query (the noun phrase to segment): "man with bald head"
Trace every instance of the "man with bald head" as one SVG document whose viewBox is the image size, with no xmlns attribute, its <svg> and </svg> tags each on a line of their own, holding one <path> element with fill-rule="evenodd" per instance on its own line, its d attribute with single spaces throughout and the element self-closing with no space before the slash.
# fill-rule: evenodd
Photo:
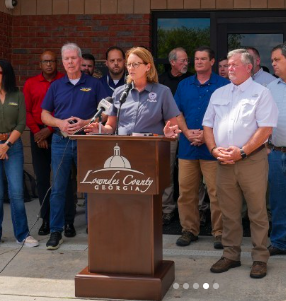
<svg viewBox="0 0 286 301">
<path fill-rule="evenodd" d="M 44 125 L 41 119 L 41 104 L 52 82 L 64 76 L 64 74 L 57 71 L 57 58 L 55 53 L 51 51 L 44 51 L 41 55 L 39 65 L 41 72 L 40 74 L 31 78 L 26 81 L 23 92 L 24 92 L 26 105 L 26 123 L 30 130 L 30 138 L 32 157 L 33 168 L 37 179 L 37 186 L 40 204 L 42 205 L 45 196 L 50 186 L 51 160 L 51 137 L 53 132 L 53 128 Z M 68 225 L 66 233 L 67 236 L 75 236 L 75 231 L 73 227 L 73 222 L 75 214 L 75 208 L 72 187 L 70 182 L 67 190 L 66 199 L 67 199 L 65 212 L 67 224 Z M 50 210 L 49 201 L 49 194 L 41 209 L 41 215 L 43 222 L 38 232 L 39 235 L 47 235 L 50 233 L 49 222 L 49 214 Z"/>
</svg>

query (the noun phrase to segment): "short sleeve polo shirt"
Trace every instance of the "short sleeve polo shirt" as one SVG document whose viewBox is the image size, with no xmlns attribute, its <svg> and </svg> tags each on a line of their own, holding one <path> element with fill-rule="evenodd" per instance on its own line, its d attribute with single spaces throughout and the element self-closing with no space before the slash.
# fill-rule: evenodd
<svg viewBox="0 0 286 301">
<path fill-rule="evenodd" d="M 175 95 L 175 99 L 179 109 L 182 113 L 185 119 L 188 129 L 203 129 L 202 123 L 204 115 L 208 106 L 211 95 L 217 89 L 229 83 L 229 80 L 226 79 L 212 72 L 210 79 L 202 85 L 197 79 L 197 76 L 195 75 L 183 80 L 179 84 Z M 180 135 L 178 157 L 181 159 L 186 159 L 195 160 L 199 159 L 206 160 L 215 160 L 208 150 L 206 144 L 199 146 L 192 146 L 189 141 L 182 132 Z"/>
<path fill-rule="evenodd" d="M 133 87 L 130 91 L 125 102 L 122 106 L 119 118 L 119 124 L 118 131 L 119 135 L 129 135 L 133 132 L 149 132 L 161 135 L 163 135 L 163 130 L 166 121 L 179 115 L 180 113 L 175 102 L 170 89 L 163 85 L 155 83 L 148 83 L 143 91 L 140 92 Z M 115 90 L 113 97 L 114 97 L 114 103 L 112 112 L 109 114 L 112 116 L 117 116 L 117 112 L 119 107 L 119 102 L 120 96 L 125 87 L 124 85 Z"/>
<path fill-rule="evenodd" d="M 91 118 L 95 114 L 97 110 L 97 106 L 101 99 L 105 98 L 108 94 L 99 80 L 83 73 L 80 79 L 75 86 L 72 84 L 67 76 L 64 77 L 52 83 L 45 97 L 41 107 L 46 110 L 50 112 L 54 112 L 54 117 L 61 119 L 66 119 L 72 116 L 74 116 L 85 120 Z"/>
</svg>

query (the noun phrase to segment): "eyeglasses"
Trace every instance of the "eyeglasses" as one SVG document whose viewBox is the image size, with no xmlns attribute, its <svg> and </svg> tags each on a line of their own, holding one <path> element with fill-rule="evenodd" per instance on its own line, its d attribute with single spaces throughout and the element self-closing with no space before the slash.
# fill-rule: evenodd
<svg viewBox="0 0 286 301">
<path fill-rule="evenodd" d="M 184 62 L 189 63 L 189 59 L 179 59 L 181 60 L 176 60 L 181 63 L 186 63 Z"/>
<path fill-rule="evenodd" d="M 43 64 L 50 64 L 48 63 L 52 64 L 56 63 L 56 60 L 44 60 L 40 62 Z"/>
<path fill-rule="evenodd" d="M 137 68 L 142 64 L 147 65 L 147 63 L 142 62 L 144 63 L 139 62 L 137 63 L 129 63 L 125 66 L 129 69 L 132 68 L 130 67 Z"/>
</svg>

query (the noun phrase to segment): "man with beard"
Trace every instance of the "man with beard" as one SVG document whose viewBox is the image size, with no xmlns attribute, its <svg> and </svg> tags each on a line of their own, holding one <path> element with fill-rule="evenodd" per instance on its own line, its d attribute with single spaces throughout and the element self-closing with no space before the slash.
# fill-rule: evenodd
<svg viewBox="0 0 286 301">
<path fill-rule="evenodd" d="M 85 54 L 82 54 L 81 73 L 82 72 L 88 75 L 93 76 L 95 68 L 95 59 L 93 55 L 88 53 L 83 53 Z"/>
<path fill-rule="evenodd" d="M 241 222 L 242 195 L 244 195 L 247 204 L 251 230 L 251 236 L 253 247 L 251 253 L 253 263 L 250 273 L 250 278 L 262 278 L 266 276 L 269 253 L 267 249 L 268 233 L 268 221 L 265 198 L 267 185 L 268 169 L 267 151 L 264 144 L 272 132 L 272 128 L 277 126 L 278 110 L 269 90 L 261 85 L 253 81 L 252 76 L 254 63 L 251 54 L 245 49 L 237 49 L 228 53 L 228 71 L 231 83 L 217 90 L 213 93 L 203 120 L 204 132 L 204 137 L 210 153 L 218 160 L 217 171 L 217 191 L 219 203 L 223 219 L 223 227 L 222 242 L 224 247 L 223 256 L 211 268 L 212 273 L 223 273 L 232 268 L 241 266 L 241 246 L 243 235 L 243 228 Z"/>
<path fill-rule="evenodd" d="M 163 73 L 159 77 L 159 82 L 164 85 L 168 86 L 170 88 L 173 95 L 175 94 L 177 87 L 180 81 L 186 78 L 192 74 L 188 72 L 188 56 L 185 49 L 181 47 L 179 47 L 170 51 L 168 58 L 171 66 L 171 69 Z M 162 220 L 164 226 L 170 224 L 174 217 L 174 213 L 176 205 L 174 198 L 174 174 L 176 158 L 177 147 L 178 143 L 177 141 L 172 141 L 170 147 L 170 172 L 171 185 L 164 190 L 162 198 Z"/>
<path fill-rule="evenodd" d="M 100 80 L 103 85 L 108 93 L 109 94 L 107 95 L 111 97 L 115 89 L 125 84 L 125 54 L 123 50 L 119 47 L 115 46 L 111 46 L 106 52 L 106 63 L 105 63 L 108 70 L 107 74 L 103 76 Z"/>
<path fill-rule="evenodd" d="M 169 56 L 168 56 L 171 67 L 171 69 L 163 73 L 159 76 L 159 82 L 164 85 L 168 86 L 171 90 L 174 96 L 178 85 L 180 81 L 186 78 L 192 74 L 188 72 L 188 65 L 189 63 L 188 56 L 185 49 L 181 47 L 179 47 L 170 51 Z"/>
</svg>

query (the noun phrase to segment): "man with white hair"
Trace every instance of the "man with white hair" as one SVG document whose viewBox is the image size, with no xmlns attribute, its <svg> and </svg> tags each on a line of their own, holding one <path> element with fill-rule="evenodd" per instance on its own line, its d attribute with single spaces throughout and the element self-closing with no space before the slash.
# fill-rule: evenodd
<svg viewBox="0 0 286 301">
<path fill-rule="evenodd" d="M 252 78 L 253 58 L 246 49 L 237 49 L 228 53 L 228 67 L 230 84 L 216 90 L 213 94 L 203 120 L 204 136 L 209 152 L 218 160 L 217 171 L 217 194 L 223 220 L 222 243 L 224 247 L 223 256 L 209 269 L 214 273 L 221 273 L 240 266 L 241 246 L 243 231 L 241 220 L 242 194 L 245 197 L 249 215 L 253 248 L 251 252 L 253 263 L 250 273 L 250 278 L 262 278 L 266 276 L 269 253 L 267 247 L 269 225 L 266 207 L 266 195 L 268 172 L 268 163 L 265 142 L 272 132 L 272 128 L 277 126 L 278 110 L 269 90 L 260 84 L 254 82 Z"/>
<path fill-rule="evenodd" d="M 179 47 L 170 51 L 168 57 L 171 68 L 170 70 L 166 71 L 159 76 L 159 82 L 164 85 L 168 86 L 171 90 L 174 96 L 178 85 L 180 81 L 192 75 L 188 70 L 189 61 L 188 56 L 185 49 L 181 47 Z"/>
<path fill-rule="evenodd" d="M 81 72 L 82 55 L 81 50 L 75 43 L 68 43 L 63 46 L 61 52 L 63 65 L 67 74 L 62 78 L 54 82 L 49 89 L 42 104 L 42 120 L 46 125 L 56 128 L 53 135 L 51 148 L 52 152 L 52 162 L 53 184 L 50 199 L 50 227 L 51 235 L 46 245 L 48 250 L 57 250 L 62 242 L 62 233 L 65 221 L 64 219 L 65 193 L 71 168 L 72 162 L 77 163 L 77 142 L 72 140 L 69 144 L 69 139 L 68 135 L 72 135 L 78 130 L 87 124 L 97 111 L 97 106 L 100 100 L 108 95 L 99 80 Z"/>
</svg>

